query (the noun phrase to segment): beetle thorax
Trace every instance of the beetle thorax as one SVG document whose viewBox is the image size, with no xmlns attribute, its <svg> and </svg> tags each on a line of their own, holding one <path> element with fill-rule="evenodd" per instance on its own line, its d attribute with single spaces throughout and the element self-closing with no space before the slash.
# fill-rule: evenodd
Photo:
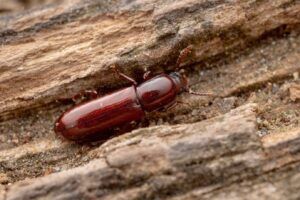
<svg viewBox="0 0 300 200">
<path fill-rule="evenodd" d="M 174 78 L 169 75 L 163 74 L 158 76 L 157 76 L 143 83 L 137 87 L 137 92 L 138 98 L 143 108 L 147 111 L 151 111 L 159 109 L 168 105 L 174 101 L 178 92 L 179 91 L 177 87 L 178 87 L 177 80 L 173 80 Z"/>
</svg>

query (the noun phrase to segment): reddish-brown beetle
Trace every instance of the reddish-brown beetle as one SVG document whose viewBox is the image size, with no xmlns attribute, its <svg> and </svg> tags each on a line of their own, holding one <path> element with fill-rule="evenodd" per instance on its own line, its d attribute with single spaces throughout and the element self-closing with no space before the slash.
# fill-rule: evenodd
<svg viewBox="0 0 300 200">
<path fill-rule="evenodd" d="M 77 141 L 84 140 L 92 136 L 99 136 L 96 138 L 107 139 L 111 135 L 107 135 L 107 131 L 135 121 L 140 121 L 145 116 L 145 112 L 149 112 L 169 106 L 174 103 L 177 95 L 181 92 L 188 91 L 187 80 L 184 76 L 177 72 L 173 72 L 169 74 L 161 74 L 146 81 L 139 85 L 132 79 L 121 73 L 115 68 L 114 68 L 119 75 L 133 83 L 132 86 L 119 90 L 102 97 L 100 97 L 72 108 L 61 115 L 55 125 L 55 132 L 61 134 L 67 139 Z M 191 52 L 191 48 L 187 47 L 181 52 L 176 64 L 178 69 L 183 59 Z M 200 95 L 211 95 L 207 93 L 197 93 L 189 91 L 190 93 Z"/>
</svg>

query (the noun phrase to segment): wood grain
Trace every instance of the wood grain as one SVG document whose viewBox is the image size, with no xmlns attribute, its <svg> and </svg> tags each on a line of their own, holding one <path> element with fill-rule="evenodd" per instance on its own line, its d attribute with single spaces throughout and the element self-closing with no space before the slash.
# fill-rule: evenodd
<svg viewBox="0 0 300 200">
<path fill-rule="evenodd" d="M 262 1 L 184 0 L 180 1 L 150 0 L 137 0 L 129 1 L 119 0 L 93 1 L 81 0 L 71 1 L 67 0 L 22 11 L 16 7 L 8 8 L 15 13 L 0 16 L 0 199 L 166 199 L 292 199 L 299 199 L 299 170 L 300 107 L 298 93 L 300 66 L 300 4 L 294 0 L 268 0 Z M 53 133 L 53 125 L 58 116 L 71 105 L 55 101 L 61 98 L 68 98 L 85 89 L 97 89 L 102 95 L 130 84 L 115 77 L 109 67 L 113 64 L 118 64 L 123 72 L 141 82 L 143 70 L 150 70 L 155 74 L 172 71 L 180 50 L 189 45 L 193 45 L 193 53 L 183 65 L 188 76 L 193 90 L 217 93 L 219 98 L 201 98 L 185 94 L 179 95 L 179 100 L 189 103 L 180 105 L 174 109 L 159 113 L 149 113 L 145 119 L 147 126 L 106 141 L 89 144 L 75 144 L 58 137 Z"/>
</svg>

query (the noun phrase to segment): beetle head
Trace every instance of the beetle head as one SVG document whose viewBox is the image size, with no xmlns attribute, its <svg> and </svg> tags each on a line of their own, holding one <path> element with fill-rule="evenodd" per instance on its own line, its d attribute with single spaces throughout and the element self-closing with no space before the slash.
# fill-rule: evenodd
<svg viewBox="0 0 300 200">
<path fill-rule="evenodd" d="M 176 87 L 176 90 L 178 93 L 188 91 L 188 80 L 185 74 L 178 72 L 173 72 L 169 74 L 171 75 L 170 76 L 174 82 Z"/>
</svg>

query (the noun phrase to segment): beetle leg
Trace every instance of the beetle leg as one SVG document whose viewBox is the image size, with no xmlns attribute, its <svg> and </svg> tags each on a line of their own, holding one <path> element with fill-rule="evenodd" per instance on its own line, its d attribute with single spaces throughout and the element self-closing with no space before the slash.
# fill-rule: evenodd
<svg viewBox="0 0 300 200">
<path fill-rule="evenodd" d="M 74 95 L 72 99 L 76 101 L 79 99 L 84 98 L 90 99 L 94 99 L 98 97 L 98 92 L 95 90 L 86 90 L 84 91 L 83 91 L 78 94 Z"/>
<path fill-rule="evenodd" d="M 151 71 L 146 71 L 143 75 L 143 79 L 145 80 L 149 80 L 151 77 Z"/>
<path fill-rule="evenodd" d="M 178 102 L 176 101 L 174 102 L 170 105 L 165 107 L 165 109 L 164 107 L 165 111 L 169 111 L 175 108 L 178 104 Z"/>
<path fill-rule="evenodd" d="M 136 86 L 137 84 L 137 82 L 132 78 L 119 71 L 118 67 L 116 64 L 112 66 L 111 67 L 117 75 L 125 79 L 130 82 L 134 85 Z"/>
<path fill-rule="evenodd" d="M 98 92 L 95 90 L 85 90 L 84 92 L 84 96 L 89 99 L 94 99 L 98 97 L 99 97 Z"/>
<path fill-rule="evenodd" d="M 83 96 L 83 92 L 79 92 L 81 93 L 76 94 L 70 98 L 65 98 L 63 97 L 56 99 L 56 103 L 57 102 L 65 104 L 73 103 L 74 104 L 78 103 L 79 101 L 83 99 L 84 95 Z"/>
<path fill-rule="evenodd" d="M 175 68 L 177 72 L 180 68 L 181 63 L 192 53 L 192 49 L 193 47 L 194 46 L 190 45 L 188 46 L 181 51 L 176 62 L 176 65 Z"/>
<path fill-rule="evenodd" d="M 178 100 L 176 100 L 176 101 L 172 103 L 172 104 L 165 108 L 166 112 L 167 111 L 174 109 L 178 104 L 182 104 L 187 105 L 190 107 L 191 107 L 191 104 L 189 103 Z"/>
<path fill-rule="evenodd" d="M 177 100 L 176 101 L 177 104 L 182 104 L 187 105 L 191 107 L 192 105 L 189 103 L 183 101 Z"/>
<path fill-rule="evenodd" d="M 98 92 L 95 90 L 86 90 L 84 91 L 83 91 L 77 94 L 72 97 L 72 101 L 75 103 L 80 100 L 84 99 L 91 100 L 96 98 L 99 97 Z"/>
<path fill-rule="evenodd" d="M 125 133 L 131 131 L 140 124 L 140 121 L 132 121 L 128 123 L 125 123 L 125 124 L 118 126 L 120 127 L 113 128 L 114 134 L 115 135 L 111 136 L 111 138 Z"/>
</svg>

